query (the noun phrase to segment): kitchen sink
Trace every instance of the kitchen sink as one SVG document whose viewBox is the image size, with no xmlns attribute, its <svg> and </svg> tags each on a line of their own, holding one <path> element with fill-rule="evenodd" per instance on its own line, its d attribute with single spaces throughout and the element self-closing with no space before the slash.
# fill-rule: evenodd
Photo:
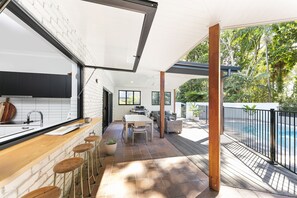
<svg viewBox="0 0 297 198">
<path fill-rule="evenodd" d="M 0 123 L 0 127 L 5 126 L 5 127 L 9 127 L 24 126 L 40 126 L 40 122 L 39 121 L 35 122 L 32 122 L 28 124 L 24 121 L 11 121 L 9 122 L 2 122 Z"/>
<path fill-rule="evenodd" d="M 23 121 L 10 121 L 8 122 L 1 122 L 0 124 L 3 125 L 12 125 L 10 124 L 20 125 L 27 124 Z"/>
<path fill-rule="evenodd" d="M 1 138 L 12 135 L 19 133 L 20 133 L 32 130 L 35 128 L 31 127 L 16 127 L 18 126 L 12 127 L 0 126 L 0 138 Z"/>
</svg>

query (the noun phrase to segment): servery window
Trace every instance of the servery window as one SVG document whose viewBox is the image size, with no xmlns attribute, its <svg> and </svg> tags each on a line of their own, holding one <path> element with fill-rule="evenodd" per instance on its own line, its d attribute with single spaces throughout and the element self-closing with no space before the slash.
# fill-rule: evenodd
<svg viewBox="0 0 297 198">
<path fill-rule="evenodd" d="M 123 90 L 119 90 L 118 95 L 118 104 L 121 105 L 140 105 L 141 103 L 141 92 L 139 91 Z"/>
<path fill-rule="evenodd" d="M 80 80 L 80 67 L 61 52 L 10 11 L 6 9 L 0 15 L 0 107 L 0 146 L 21 139 L 26 136 L 40 132 L 50 128 L 79 118 L 80 106 L 80 101 L 78 96 Z"/>
</svg>

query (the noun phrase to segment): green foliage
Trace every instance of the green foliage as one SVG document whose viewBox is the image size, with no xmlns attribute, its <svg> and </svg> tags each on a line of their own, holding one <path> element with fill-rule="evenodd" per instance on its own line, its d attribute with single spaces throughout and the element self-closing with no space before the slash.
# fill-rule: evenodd
<svg viewBox="0 0 297 198">
<path fill-rule="evenodd" d="M 200 113 L 202 113 L 202 110 L 200 109 L 198 104 L 196 104 L 192 103 L 190 107 L 190 111 L 194 112 L 193 113 L 194 118 L 195 117 L 199 117 Z"/>
<path fill-rule="evenodd" d="M 297 112 L 297 102 L 296 98 L 292 97 L 288 97 L 290 98 L 286 98 L 286 100 L 284 100 L 284 101 L 280 103 L 281 110 L 286 111 L 293 112 Z"/>
<path fill-rule="evenodd" d="M 221 61 L 222 65 L 227 65 L 240 66 L 240 71 L 236 74 L 232 74 L 232 76 L 224 79 L 224 102 L 280 102 L 284 108 L 293 108 L 295 103 L 297 107 L 297 77 L 291 77 L 297 75 L 297 21 L 293 22 L 281 23 L 277 24 L 244 28 L 231 30 L 226 30 L 221 33 Z M 208 79 L 193 79 L 182 85 L 179 89 L 177 97 L 177 101 L 184 102 L 204 102 L 208 100 Z M 189 61 L 203 63 L 208 63 L 208 41 L 205 41 L 196 47 L 187 55 L 182 59 Z"/>
<path fill-rule="evenodd" d="M 196 47 L 183 58 L 183 60 L 188 61 L 202 63 L 208 63 L 208 41 L 209 40 L 205 41 L 196 46 Z"/>
<path fill-rule="evenodd" d="M 184 102 L 182 103 L 191 102 L 204 102 L 208 100 L 208 80 L 206 79 L 192 79 L 180 86 L 178 90 L 177 91 L 177 96 L 176 100 L 179 102 Z"/>
<path fill-rule="evenodd" d="M 201 101 L 205 100 L 203 99 L 206 98 L 207 94 L 208 93 L 204 92 L 190 91 L 186 93 L 185 94 L 185 95 L 187 102 L 192 102 Z"/>
<path fill-rule="evenodd" d="M 285 80 L 289 73 L 296 64 L 297 60 L 297 50 L 296 46 L 297 42 L 297 22 L 291 22 L 287 23 L 283 23 L 272 25 L 272 30 L 274 34 L 272 40 L 269 46 L 269 53 L 271 68 L 272 76 L 271 76 L 275 91 L 276 91 L 275 95 L 277 98 L 277 93 L 282 93 L 284 90 Z"/>
<path fill-rule="evenodd" d="M 249 106 L 247 105 L 243 105 L 244 109 L 245 107 L 244 111 L 251 115 L 255 114 L 256 112 L 256 105 Z"/>
<path fill-rule="evenodd" d="M 107 145 L 111 145 L 116 144 L 116 140 L 112 138 L 109 138 L 106 142 Z"/>
</svg>

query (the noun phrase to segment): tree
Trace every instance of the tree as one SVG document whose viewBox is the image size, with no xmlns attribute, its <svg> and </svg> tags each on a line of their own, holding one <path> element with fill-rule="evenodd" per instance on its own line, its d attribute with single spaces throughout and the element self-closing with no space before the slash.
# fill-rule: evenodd
<svg viewBox="0 0 297 198">
<path fill-rule="evenodd" d="M 276 24 L 272 25 L 272 29 L 273 35 L 271 43 L 267 46 L 269 47 L 268 54 L 270 58 L 271 71 L 272 75 L 271 77 L 273 89 L 275 90 L 274 94 L 274 98 L 279 101 L 284 100 L 281 97 L 283 94 L 285 83 L 286 78 L 290 72 L 296 64 L 297 60 L 297 50 L 296 46 L 297 42 L 297 22 L 290 22 L 288 23 L 284 23 Z"/>
<path fill-rule="evenodd" d="M 206 40 L 198 45 L 186 55 L 183 59 L 183 60 L 193 62 L 204 63 L 208 63 L 208 47 L 209 45 L 208 40 Z"/>
<path fill-rule="evenodd" d="M 184 102 L 182 103 L 191 102 L 203 102 L 208 101 L 208 83 L 207 79 L 192 79 L 185 83 L 181 86 L 179 88 L 177 91 L 177 96 L 176 100 L 179 102 Z"/>
<path fill-rule="evenodd" d="M 296 101 L 296 107 L 297 105 L 297 79 L 292 79 L 295 83 L 294 87 L 293 96 L 286 93 L 290 88 L 285 89 L 290 83 L 293 70 L 297 65 L 297 22 L 292 22 L 269 25 L 250 27 L 231 30 L 226 30 L 221 33 L 221 64 L 226 65 L 241 66 L 240 72 L 225 79 L 224 86 L 224 92 L 225 94 L 224 101 L 233 102 L 275 102 Z M 179 91 L 178 100 L 185 102 L 188 101 L 206 101 L 208 97 L 208 89 L 204 85 L 208 79 L 198 81 L 190 81 L 180 87 Z M 208 41 L 204 41 L 183 58 L 183 60 L 201 63 L 208 63 Z"/>
</svg>

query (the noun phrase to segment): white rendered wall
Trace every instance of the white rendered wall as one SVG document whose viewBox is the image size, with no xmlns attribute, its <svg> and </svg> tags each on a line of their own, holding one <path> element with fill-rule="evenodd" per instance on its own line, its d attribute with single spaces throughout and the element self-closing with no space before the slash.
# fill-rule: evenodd
<svg viewBox="0 0 297 198">
<path fill-rule="evenodd" d="M 279 108 L 279 103 L 223 103 L 223 106 L 226 107 L 243 108 L 244 108 L 244 105 L 247 105 L 251 107 L 251 106 L 256 105 L 256 109 L 268 110 L 273 109 L 278 110 Z M 187 103 L 186 104 L 186 118 L 189 119 L 193 118 L 193 114 L 191 110 L 190 112 L 190 108 L 193 103 L 189 102 Z M 206 102 L 196 102 L 195 105 L 197 104 L 203 106 L 208 106 L 208 103 Z M 228 114 L 225 114 L 225 117 L 228 117 Z"/>
<path fill-rule="evenodd" d="M 182 103 L 180 102 L 176 102 L 175 105 L 176 103 L 175 112 L 177 115 L 177 117 L 181 117 L 181 107 Z"/>
</svg>

